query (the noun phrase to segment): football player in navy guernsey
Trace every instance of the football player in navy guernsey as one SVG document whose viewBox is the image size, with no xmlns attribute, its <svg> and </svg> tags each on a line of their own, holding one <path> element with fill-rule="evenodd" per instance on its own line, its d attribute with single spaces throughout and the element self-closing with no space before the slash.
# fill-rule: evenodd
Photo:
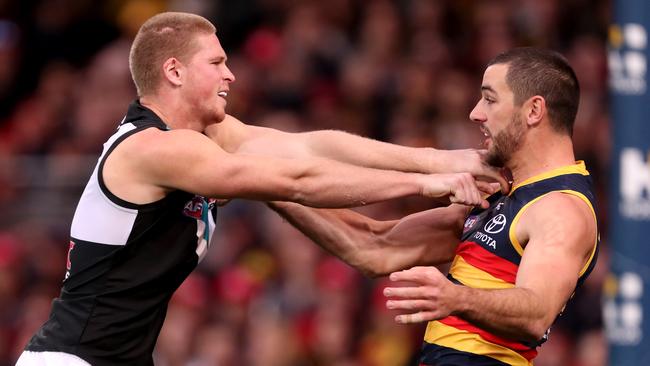
<svg viewBox="0 0 650 366">
<path fill-rule="evenodd" d="M 470 114 L 471 120 L 477 123 L 486 136 L 487 158 L 492 165 L 510 168 L 514 184 L 508 193 L 496 193 L 489 197 L 490 206 L 470 209 L 457 204 L 418 213 L 393 221 L 376 221 L 349 210 L 310 209 L 296 204 L 277 202 L 269 204 L 304 233 L 326 249 L 370 275 L 390 274 L 390 280 L 412 283 L 403 287 L 387 287 L 384 293 L 389 299 L 385 305 L 400 312 L 395 319 L 399 323 L 428 322 L 419 361 L 420 365 L 482 365 L 486 366 L 531 365 L 552 324 L 578 287 L 591 272 L 596 262 L 599 241 L 594 196 L 590 176 L 582 161 L 575 162 L 571 136 L 579 101 L 579 86 L 574 71 L 562 56 L 550 50 L 531 48 L 516 48 L 499 55 L 489 63 L 483 77 L 480 100 Z M 446 277 L 433 265 L 451 263 Z"/>
<path fill-rule="evenodd" d="M 348 207 L 410 195 L 448 198 L 453 202 L 474 205 L 487 204 L 479 190 L 494 192 L 494 186 L 473 177 L 491 177 L 505 184 L 498 171 L 484 163 L 478 150 L 443 151 L 402 147 L 336 131 L 327 131 L 293 134 L 247 125 L 225 114 L 226 100 L 235 77 L 226 65 L 227 57 L 218 40 L 214 26 L 202 16 L 184 13 L 163 13 L 150 18 L 140 29 L 131 47 L 129 65 L 138 94 L 116 131 L 107 141 L 79 202 L 72 222 L 66 274 L 60 296 L 53 301 L 50 317 L 27 344 L 17 365 L 151 365 L 153 350 L 165 317 L 169 298 L 206 253 L 213 234 L 216 211 L 215 199 L 244 198 L 262 200 L 288 200 L 311 206 Z M 249 151 L 262 152 L 265 156 L 252 156 Z"/>
</svg>

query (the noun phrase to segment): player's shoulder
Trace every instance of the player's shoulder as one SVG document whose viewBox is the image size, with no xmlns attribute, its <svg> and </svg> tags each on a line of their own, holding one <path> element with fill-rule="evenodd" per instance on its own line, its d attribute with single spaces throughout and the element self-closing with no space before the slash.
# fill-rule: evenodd
<svg viewBox="0 0 650 366">
<path fill-rule="evenodd" d="M 158 147 L 162 148 L 167 147 L 175 142 L 182 142 L 185 140 L 193 141 L 202 140 L 206 140 L 209 138 L 202 133 L 191 129 L 180 129 L 164 130 L 154 127 L 141 130 L 129 137 L 125 142 L 129 140 L 131 145 L 144 145 L 150 147 Z"/>
<path fill-rule="evenodd" d="M 568 230 L 576 230 L 580 228 L 590 228 L 595 225 L 594 214 L 593 210 L 585 200 L 577 195 L 562 191 L 554 191 L 546 194 L 537 199 L 523 214 L 528 217 L 528 222 L 534 226 L 542 222 L 553 222 L 558 231 L 565 227 Z"/>
<path fill-rule="evenodd" d="M 583 198 L 578 195 L 574 194 L 570 191 L 553 191 L 543 195 L 535 202 L 531 208 L 535 207 L 539 210 L 553 212 L 562 216 L 566 210 L 569 215 L 575 210 L 589 212 L 590 210 L 588 205 Z"/>
<path fill-rule="evenodd" d="M 139 161 L 164 163 L 164 158 L 179 154 L 185 154 L 205 150 L 203 147 L 212 147 L 216 148 L 216 144 L 210 142 L 209 138 L 200 132 L 189 129 L 182 129 L 164 130 L 156 128 L 146 128 L 130 136 L 126 139 L 117 147 L 112 155 L 132 161 L 134 163 Z"/>
</svg>

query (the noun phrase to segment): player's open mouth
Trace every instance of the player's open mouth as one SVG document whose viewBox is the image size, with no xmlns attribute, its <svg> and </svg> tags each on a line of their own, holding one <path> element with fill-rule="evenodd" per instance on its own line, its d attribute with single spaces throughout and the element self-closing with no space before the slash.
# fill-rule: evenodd
<svg viewBox="0 0 650 366">
<path fill-rule="evenodd" d="M 484 136 L 485 136 L 485 140 L 483 144 L 485 146 L 483 147 L 489 148 L 489 145 L 492 139 L 489 131 L 486 127 L 482 126 L 481 125 L 480 129 Z"/>
<path fill-rule="evenodd" d="M 488 129 L 486 127 L 482 126 L 481 125 L 480 129 L 486 138 L 490 138 L 490 134 Z"/>
<path fill-rule="evenodd" d="M 226 98 L 228 94 L 228 92 L 226 91 L 220 91 L 222 92 L 218 92 L 218 95 L 223 98 Z"/>
</svg>

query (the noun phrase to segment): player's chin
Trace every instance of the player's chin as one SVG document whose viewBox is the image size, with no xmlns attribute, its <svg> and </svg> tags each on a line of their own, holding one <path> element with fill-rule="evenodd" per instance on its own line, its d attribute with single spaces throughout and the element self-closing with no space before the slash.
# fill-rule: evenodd
<svg viewBox="0 0 650 366">
<path fill-rule="evenodd" d="M 483 142 L 483 148 L 488 150 L 488 151 L 493 148 L 493 142 L 492 138 L 487 137 Z"/>
<path fill-rule="evenodd" d="M 220 108 L 215 111 L 214 119 L 218 124 L 218 122 L 222 122 L 225 119 L 226 113 L 224 108 Z"/>
</svg>

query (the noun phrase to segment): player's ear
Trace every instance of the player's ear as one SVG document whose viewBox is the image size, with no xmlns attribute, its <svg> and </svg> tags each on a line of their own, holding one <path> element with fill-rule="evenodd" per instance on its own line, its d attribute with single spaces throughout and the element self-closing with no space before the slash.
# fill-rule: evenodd
<svg viewBox="0 0 650 366">
<path fill-rule="evenodd" d="M 181 62 L 177 59 L 173 57 L 171 57 L 164 62 L 162 67 L 163 71 L 164 79 L 175 86 L 179 86 L 182 85 L 183 66 Z"/>
<path fill-rule="evenodd" d="M 531 126 L 535 126 L 539 124 L 547 113 L 546 105 L 545 104 L 545 99 L 541 96 L 537 95 L 532 97 L 527 101 L 526 101 L 524 110 L 525 114 L 524 116 L 526 120 L 527 125 Z"/>
</svg>

